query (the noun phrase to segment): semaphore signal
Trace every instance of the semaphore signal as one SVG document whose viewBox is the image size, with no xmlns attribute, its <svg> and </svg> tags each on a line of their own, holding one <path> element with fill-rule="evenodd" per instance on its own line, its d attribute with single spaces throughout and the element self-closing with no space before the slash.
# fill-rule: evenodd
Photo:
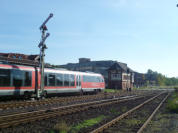
<svg viewBox="0 0 178 133">
<path fill-rule="evenodd" d="M 48 30 L 46 26 L 46 24 L 49 20 L 49 19 L 53 17 L 53 15 L 51 12 L 47 19 L 43 22 L 39 29 L 40 29 L 42 34 L 41 36 L 41 40 L 38 46 L 40 49 L 40 67 L 39 65 L 40 69 L 41 78 L 40 87 L 40 91 L 37 87 L 36 95 L 38 99 L 39 98 L 42 96 L 43 96 L 44 90 L 44 63 L 45 49 L 47 49 L 47 47 L 45 43 L 46 39 L 48 38 L 50 34 L 45 32 Z"/>
</svg>

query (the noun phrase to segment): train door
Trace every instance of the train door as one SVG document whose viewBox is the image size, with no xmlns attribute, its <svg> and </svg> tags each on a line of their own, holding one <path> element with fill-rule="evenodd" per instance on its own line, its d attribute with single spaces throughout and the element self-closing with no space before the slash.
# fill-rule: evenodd
<svg viewBox="0 0 178 133">
<path fill-rule="evenodd" d="M 81 87 L 81 75 L 77 75 L 76 78 L 76 85 L 77 89 L 81 92 L 79 93 L 83 93 L 83 91 Z"/>
</svg>

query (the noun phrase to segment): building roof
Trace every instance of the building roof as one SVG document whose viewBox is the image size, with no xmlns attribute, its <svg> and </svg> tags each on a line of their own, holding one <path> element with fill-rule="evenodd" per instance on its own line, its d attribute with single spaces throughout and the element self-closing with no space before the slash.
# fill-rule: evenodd
<svg viewBox="0 0 178 133">
<path fill-rule="evenodd" d="M 124 71 L 127 71 L 127 64 L 121 63 L 119 62 L 117 62 L 113 64 L 108 70 L 120 70 L 120 69 Z"/>
<path fill-rule="evenodd" d="M 60 65 L 60 67 L 79 67 L 82 66 L 80 67 L 87 66 L 98 66 L 109 67 L 115 63 L 117 61 L 108 60 L 105 60 L 101 61 L 93 61 L 81 63 L 69 63 L 65 65 Z"/>
<path fill-rule="evenodd" d="M 0 61 L 4 63 L 18 64 L 23 65 L 38 66 L 39 66 L 39 55 L 28 55 L 17 53 L 0 53 Z"/>
<path fill-rule="evenodd" d="M 18 60 L 22 59 L 25 60 L 38 61 L 39 59 L 39 55 L 28 55 L 17 53 L 0 53 L 0 56 L 5 57 L 16 59 L 20 59 Z"/>
<path fill-rule="evenodd" d="M 87 70 L 87 67 L 92 67 L 96 68 L 98 67 L 100 68 L 99 73 L 103 73 L 108 70 L 111 69 L 109 70 L 114 69 L 121 69 L 126 72 L 134 72 L 133 70 L 126 66 L 128 65 L 125 63 L 115 61 L 111 60 L 104 60 L 102 61 L 90 61 L 86 62 L 74 63 L 69 63 L 65 65 L 61 65 L 57 67 L 59 67 L 69 69 L 76 70 L 74 69 L 78 70 L 75 68 L 79 68 L 86 67 Z M 94 71 L 96 71 L 95 69 Z"/>
<path fill-rule="evenodd" d="M 127 64 L 119 62 L 117 62 L 113 64 L 108 70 L 123 70 L 125 72 L 135 72 L 133 70 L 128 67 L 127 68 Z"/>
</svg>

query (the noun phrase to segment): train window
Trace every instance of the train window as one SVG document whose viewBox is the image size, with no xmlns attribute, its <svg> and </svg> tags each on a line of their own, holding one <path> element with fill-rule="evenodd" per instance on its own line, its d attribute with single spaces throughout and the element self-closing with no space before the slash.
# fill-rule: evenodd
<svg viewBox="0 0 178 133">
<path fill-rule="evenodd" d="M 71 75 L 69 76 L 70 80 L 70 86 L 75 86 L 75 76 L 73 75 Z"/>
<path fill-rule="evenodd" d="M 88 82 L 88 76 L 83 76 L 83 82 Z"/>
<path fill-rule="evenodd" d="M 17 70 L 12 70 L 12 74 L 13 86 L 18 87 L 23 86 L 24 72 L 25 71 Z"/>
<path fill-rule="evenodd" d="M 98 82 L 102 82 L 102 81 L 101 77 L 97 77 Z"/>
<path fill-rule="evenodd" d="M 55 74 L 50 74 L 52 73 L 48 74 L 48 83 L 49 81 L 48 86 L 55 86 Z"/>
<path fill-rule="evenodd" d="M 101 82 L 101 78 L 99 77 L 97 77 L 98 82 Z"/>
<path fill-rule="evenodd" d="M 78 83 L 79 81 L 78 85 L 81 86 L 81 76 L 79 76 L 79 80 Z"/>
<path fill-rule="evenodd" d="M 97 80 L 97 78 L 93 76 L 83 76 L 83 81 L 86 82 L 96 82 Z"/>
<path fill-rule="evenodd" d="M 104 81 L 103 77 L 101 82 L 105 82 Z"/>
<path fill-rule="evenodd" d="M 89 76 L 83 76 L 83 82 L 89 82 Z"/>
<path fill-rule="evenodd" d="M 56 74 L 56 86 L 63 86 L 63 74 Z"/>
<path fill-rule="evenodd" d="M 100 77 L 95 77 L 95 82 L 100 82 Z"/>
<path fill-rule="evenodd" d="M 103 82 L 102 78 L 98 76 L 83 76 L 83 82 Z"/>
<path fill-rule="evenodd" d="M 47 73 L 45 73 L 44 85 L 47 86 L 47 82 L 48 84 L 47 79 Z"/>
<path fill-rule="evenodd" d="M 24 86 L 31 86 L 31 85 L 32 79 L 31 81 L 32 77 L 32 73 L 30 72 L 25 72 L 25 75 Z"/>
<path fill-rule="evenodd" d="M 100 78 L 100 82 L 103 82 L 103 78 L 102 77 L 98 77 Z"/>
<path fill-rule="evenodd" d="M 69 74 L 64 74 L 64 86 L 69 86 Z"/>
<path fill-rule="evenodd" d="M 98 77 L 92 76 L 91 77 L 91 82 L 97 82 L 98 79 L 96 78 Z"/>
<path fill-rule="evenodd" d="M 76 77 L 76 86 L 78 86 L 78 74 Z"/>
<path fill-rule="evenodd" d="M 0 69 L 0 86 L 10 86 L 10 70 L 2 69 Z"/>
</svg>

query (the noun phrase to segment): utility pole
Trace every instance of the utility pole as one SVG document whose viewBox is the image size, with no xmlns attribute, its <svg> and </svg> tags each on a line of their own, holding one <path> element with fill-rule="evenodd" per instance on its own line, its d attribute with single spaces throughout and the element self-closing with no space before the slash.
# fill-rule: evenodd
<svg viewBox="0 0 178 133">
<path fill-rule="evenodd" d="M 50 34 L 45 32 L 48 30 L 46 26 L 46 24 L 49 20 L 49 19 L 53 17 L 53 15 L 51 12 L 50 15 L 48 17 L 43 23 L 40 27 L 41 28 L 39 28 L 42 34 L 41 36 L 41 40 L 38 46 L 40 49 L 40 67 L 39 65 L 40 69 L 41 79 L 40 84 L 40 88 L 39 90 L 37 86 L 36 97 L 39 98 L 44 94 L 44 63 L 45 49 L 47 49 L 47 47 L 45 43 L 45 41 Z"/>
</svg>

